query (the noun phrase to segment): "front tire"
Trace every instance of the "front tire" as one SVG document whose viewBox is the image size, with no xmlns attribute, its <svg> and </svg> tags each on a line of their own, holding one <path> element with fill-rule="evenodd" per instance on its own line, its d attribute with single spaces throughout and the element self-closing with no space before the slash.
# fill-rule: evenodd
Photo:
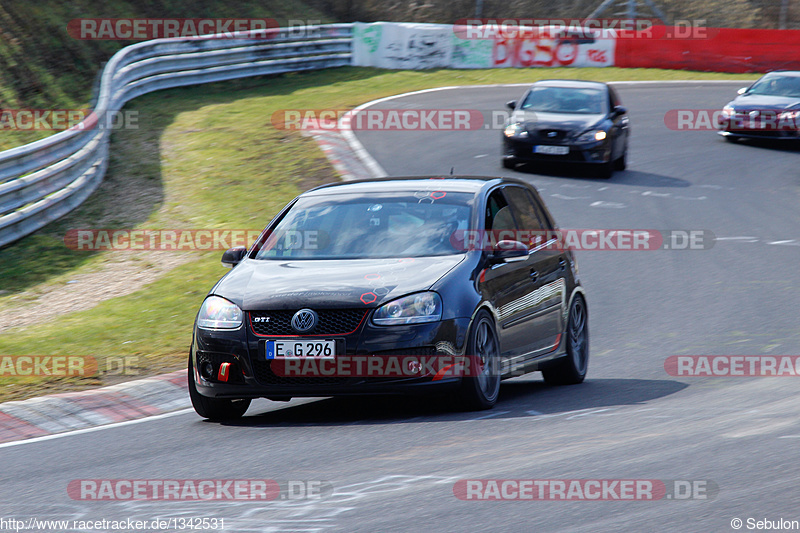
<svg viewBox="0 0 800 533">
<path fill-rule="evenodd" d="M 565 385 L 578 384 L 584 381 L 588 369 L 589 349 L 588 314 L 585 301 L 579 293 L 574 298 L 570 308 L 566 335 L 567 349 L 567 355 L 559 359 L 555 365 L 542 371 L 545 382 L 551 385 Z"/>
<path fill-rule="evenodd" d="M 481 310 L 477 315 L 470 331 L 467 347 L 467 355 L 475 357 L 470 361 L 479 360 L 481 364 L 480 373 L 472 377 L 475 371 L 471 372 L 469 377 L 463 377 L 459 395 L 460 405 L 467 410 L 483 410 L 492 408 L 496 403 L 499 393 L 501 377 L 500 372 L 500 346 L 493 318 L 487 311 Z"/>
<path fill-rule="evenodd" d="M 192 405 L 199 416 L 214 421 L 234 420 L 241 418 L 245 413 L 249 407 L 251 399 L 225 399 L 209 398 L 202 395 L 196 389 L 192 360 L 190 355 L 188 366 L 188 386 Z"/>
<path fill-rule="evenodd" d="M 622 171 L 626 170 L 627 166 L 626 160 L 627 150 L 625 150 L 621 156 L 616 160 L 614 165 L 615 169 L 615 170 Z"/>
<path fill-rule="evenodd" d="M 599 164 L 599 168 L 598 175 L 601 179 L 609 179 L 613 176 L 614 168 L 615 161 L 609 161 L 605 163 Z"/>
</svg>

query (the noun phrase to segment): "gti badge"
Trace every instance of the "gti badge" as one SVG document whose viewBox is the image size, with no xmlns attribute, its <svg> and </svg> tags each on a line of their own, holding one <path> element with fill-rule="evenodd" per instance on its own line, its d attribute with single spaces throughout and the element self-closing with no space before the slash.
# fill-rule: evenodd
<svg viewBox="0 0 800 533">
<path fill-rule="evenodd" d="M 314 329 L 318 320 L 318 316 L 316 312 L 310 309 L 301 309 L 294 314 L 291 320 L 291 327 L 298 333 L 303 333 L 308 332 Z"/>
<path fill-rule="evenodd" d="M 253 321 L 257 323 L 267 323 L 270 321 L 270 317 L 266 316 L 258 316 L 253 318 Z"/>
<path fill-rule="evenodd" d="M 555 131 L 551 131 L 547 133 L 548 138 L 549 137 L 552 138 L 557 136 L 557 132 Z"/>
</svg>

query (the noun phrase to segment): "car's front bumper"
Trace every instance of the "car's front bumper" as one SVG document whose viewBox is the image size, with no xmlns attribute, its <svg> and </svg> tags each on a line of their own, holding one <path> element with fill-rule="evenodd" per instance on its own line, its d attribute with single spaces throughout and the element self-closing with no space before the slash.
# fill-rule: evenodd
<svg viewBox="0 0 800 533">
<path fill-rule="evenodd" d="M 458 386 L 461 378 L 453 375 L 436 378 L 431 374 L 381 377 L 359 375 L 353 372 L 331 375 L 316 375 L 312 377 L 288 377 L 274 371 L 274 361 L 267 360 L 263 348 L 264 337 L 257 337 L 246 324 L 233 331 L 195 329 L 191 352 L 196 388 L 204 396 L 218 398 L 257 398 L 308 397 L 365 394 L 408 394 L 428 392 Z M 346 335 L 332 335 L 318 337 L 337 339 L 339 355 L 352 358 L 395 357 L 400 361 L 405 356 L 417 358 L 449 358 L 464 354 L 470 318 L 456 318 L 433 323 L 397 326 L 375 326 L 367 319 L 356 332 Z M 214 365 L 214 376 L 221 363 L 227 362 L 231 364 L 227 382 L 202 377 L 197 369 L 208 360 Z"/>
<path fill-rule="evenodd" d="M 612 146 L 609 141 L 605 141 L 586 144 L 568 143 L 549 143 L 545 141 L 540 142 L 528 139 L 524 140 L 513 138 L 504 137 L 503 158 L 524 162 L 581 163 L 597 164 L 608 163 L 612 156 Z M 568 154 L 559 155 L 545 154 L 535 152 L 535 147 L 539 145 L 568 147 Z"/>
<path fill-rule="evenodd" d="M 717 133 L 722 136 L 729 137 L 759 139 L 775 139 L 796 140 L 800 139 L 800 129 L 798 129 L 798 120 L 793 118 L 784 119 L 777 116 L 775 111 L 771 110 L 760 111 L 758 115 L 752 118 L 740 113 L 733 115 L 722 115 L 719 119 Z"/>
<path fill-rule="evenodd" d="M 730 130 L 724 129 L 717 132 L 720 136 L 727 137 L 754 139 L 796 140 L 800 140 L 800 132 L 793 130 L 772 130 L 750 129 L 746 129 Z"/>
</svg>

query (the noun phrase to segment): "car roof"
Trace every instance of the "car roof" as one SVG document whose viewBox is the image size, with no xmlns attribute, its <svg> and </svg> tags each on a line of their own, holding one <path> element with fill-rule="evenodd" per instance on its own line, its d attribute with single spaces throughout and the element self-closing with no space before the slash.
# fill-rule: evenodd
<svg viewBox="0 0 800 533">
<path fill-rule="evenodd" d="M 779 75 L 789 77 L 800 77 L 800 71 L 783 71 L 779 70 L 777 71 L 773 71 L 768 73 L 764 75 L 764 77 L 768 76 Z"/>
<path fill-rule="evenodd" d="M 532 84 L 532 86 L 560 87 L 565 88 L 603 88 L 607 87 L 607 84 L 602 82 L 586 80 L 562 79 L 548 79 L 544 80 L 540 80 Z"/>
<path fill-rule="evenodd" d="M 365 179 L 323 185 L 305 192 L 301 196 L 373 192 L 414 192 L 424 188 L 426 190 L 439 190 L 449 192 L 463 192 L 475 194 L 499 184 L 516 184 L 530 187 L 530 185 L 521 180 L 511 178 L 483 176 L 404 176 L 402 177 L 392 177 Z"/>
</svg>

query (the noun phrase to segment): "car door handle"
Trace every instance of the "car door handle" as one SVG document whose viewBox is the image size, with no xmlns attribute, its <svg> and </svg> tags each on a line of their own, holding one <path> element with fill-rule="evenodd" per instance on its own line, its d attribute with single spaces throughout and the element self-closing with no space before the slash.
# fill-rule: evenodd
<svg viewBox="0 0 800 533">
<path fill-rule="evenodd" d="M 530 275 L 531 279 L 533 282 L 537 281 L 539 275 L 538 271 L 535 270 L 531 270 Z"/>
<path fill-rule="evenodd" d="M 558 264 L 559 266 L 559 270 L 563 272 L 564 271 L 566 270 L 566 262 L 563 258 L 561 259 L 560 259 Z"/>
</svg>

